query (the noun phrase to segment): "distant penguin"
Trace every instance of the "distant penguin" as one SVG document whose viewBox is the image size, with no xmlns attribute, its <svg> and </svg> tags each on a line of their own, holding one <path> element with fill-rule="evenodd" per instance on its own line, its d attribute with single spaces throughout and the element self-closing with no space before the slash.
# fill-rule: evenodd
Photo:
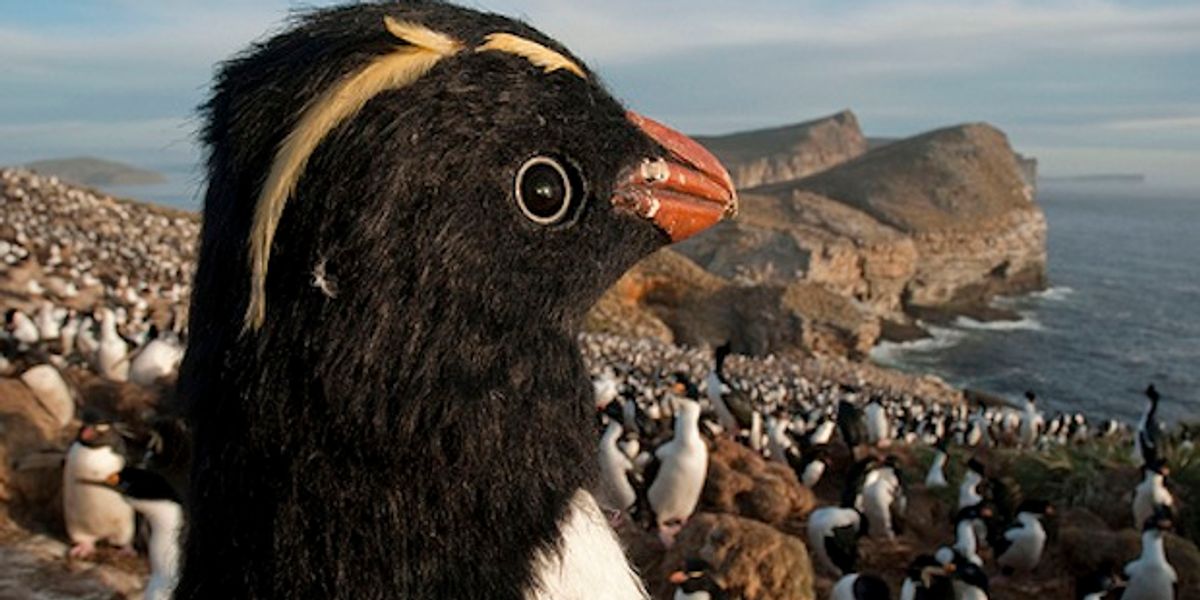
<svg viewBox="0 0 1200 600">
<path fill-rule="evenodd" d="M 868 444 L 879 446 L 886 446 L 890 441 L 889 420 L 886 409 L 882 406 L 882 399 L 877 395 L 872 395 L 863 410 L 863 416 L 866 427 Z"/>
<path fill-rule="evenodd" d="M 124 548 L 130 547 L 134 534 L 134 510 L 118 492 L 88 482 L 101 481 L 125 467 L 124 442 L 112 423 L 86 421 L 67 453 L 63 474 L 63 511 L 68 536 L 73 544 L 69 555 L 74 558 L 85 558 L 93 553 L 95 544 L 100 541 Z"/>
<path fill-rule="evenodd" d="M 5 330 L 12 339 L 21 344 L 27 347 L 31 347 L 39 343 L 40 339 L 40 333 L 37 326 L 32 319 L 22 312 L 16 309 L 9 309 L 5 314 Z"/>
<path fill-rule="evenodd" d="M 96 357 L 96 368 L 102 376 L 112 381 L 123 382 L 128 380 L 130 364 L 126 359 L 129 349 L 127 342 L 120 336 L 117 330 L 117 320 L 112 310 L 105 308 L 100 311 L 101 317 L 100 323 L 101 331 Z"/>
<path fill-rule="evenodd" d="M 977 459 L 973 458 L 968 461 L 968 469 L 959 487 L 958 508 L 961 509 L 980 504 L 984 499 L 980 487 L 985 481 L 985 475 L 986 467 Z"/>
<path fill-rule="evenodd" d="M 976 447 L 988 441 L 988 431 L 990 423 L 986 415 L 986 407 L 980 404 L 974 413 L 970 417 L 968 421 L 968 428 L 964 437 L 964 442 L 967 447 Z"/>
<path fill-rule="evenodd" d="M 861 496 L 861 509 L 870 523 L 869 534 L 875 538 L 893 539 L 903 531 L 904 515 L 907 504 L 902 475 L 895 456 L 889 456 L 883 465 L 871 470 L 866 477 Z"/>
<path fill-rule="evenodd" d="M 697 390 L 687 379 L 685 374 L 676 373 L 673 387 L 677 400 L 674 435 L 670 441 L 654 450 L 655 466 L 648 465 L 645 475 L 648 486 L 646 497 L 650 508 L 653 512 L 661 541 L 669 547 L 673 544 L 675 535 L 692 515 L 699 500 L 706 479 L 708 464 L 708 449 L 699 431 L 700 405 L 696 400 Z"/>
<path fill-rule="evenodd" d="M 1145 411 L 1139 422 L 1134 438 L 1133 460 L 1140 465 L 1145 464 L 1162 453 L 1159 448 L 1162 435 L 1157 416 L 1160 395 L 1153 384 L 1150 384 L 1144 393 L 1148 401 Z"/>
<path fill-rule="evenodd" d="M 611 420 L 601 438 L 599 450 L 600 476 L 600 488 L 595 496 L 598 503 L 602 508 L 615 511 L 624 511 L 632 507 L 636 501 L 636 492 L 629 478 L 634 471 L 634 466 L 631 460 L 617 444 L 624 431 L 620 422 Z"/>
<path fill-rule="evenodd" d="M 996 562 L 1001 568 L 1004 574 L 1009 575 L 1015 572 L 1026 572 L 1034 570 L 1040 561 L 1046 544 L 1047 535 L 1040 518 L 1054 515 L 1054 507 L 1045 501 L 1027 500 L 1018 507 L 1016 519 L 1011 526 L 993 539 L 990 544 L 994 551 Z"/>
<path fill-rule="evenodd" d="M 862 413 L 855 405 L 847 400 L 839 400 L 837 411 L 837 425 L 843 440 L 854 457 L 859 457 L 859 446 L 864 443 L 867 435 Z"/>
<path fill-rule="evenodd" d="M 831 600 L 890 600 L 890 589 L 884 581 L 877 576 L 854 573 L 846 575 L 839 579 L 832 589 L 830 597 Z"/>
<path fill-rule="evenodd" d="M 163 477 L 153 472 L 126 466 L 120 471 L 106 478 L 106 483 L 120 492 L 134 509 L 146 519 L 150 529 L 148 548 L 151 575 L 144 593 L 145 600 L 170 600 L 177 581 L 180 546 L 180 538 L 184 523 L 184 515 L 180 499 L 177 493 Z"/>
<path fill-rule="evenodd" d="M 1170 511 L 1161 506 L 1144 524 L 1142 538 L 1142 551 L 1139 558 L 1127 564 L 1124 569 L 1127 585 L 1121 600 L 1174 600 L 1177 592 L 1177 573 L 1167 560 L 1164 545 L 1164 534 L 1173 527 Z"/>
<path fill-rule="evenodd" d="M 977 531 L 986 519 L 991 518 L 993 514 L 991 508 L 981 505 L 974 505 L 962 509 L 955 515 L 955 542 L 953 549 L 956 553 L 975 565 L 982 566 L 984 560 L 978 555 L 979 540 Z"/>
<path fill-rule="evenodd" d="M 727 593 L 713 578 L 710 572 L 713 568 L 708 562 L 701 559 L 688 558 L 682 569 L 671 574 L 668 581 L 677 586 L 673 596 L 673 600 L 727 600 L 729 597 Z"/>
<path fill-rule="evenodd" d="M 934 449 L 933 459 L 930 465 L 925 481 L 926 487 L 931 489 L 948 487 L 944 469 L 948 456 L 945 438 L 941 438 L 938 442 Z"/>
<path fill-rule="evenodd" d="M 728 436 L 737 436 L 740 431 L 740 424 L 729 407 L 725 400 L 727 384 L 723 375 L 724 362 L 731 351 L 731 346 L 728 342 L 715 349 L 713 354 L 714 366 L 705 379 L 706 393 L 713 410 L 717 416 L 717 422 Z"/>
<path fill-rule="evenodd" d="M 1132 503 L 1133 523 L 1138 524 L 1144 524 L 1154 513 L 1157 507 L 1162 506 L 1172 511 L 1175 503 L 1172 495 L 1165 485 L 1165 479 L 1171 472 L 1165 460 L 1156 457 L 1143 466 L 1143 481 L 1136 486 Z"/>
<path fill-rule="evenodd" d="M 146 387 L 152 386 L 164 380 L 168 380 L 176 374 L 184 352 L 183 347 L 175 340 L 160 334 L 156 325 L 151 324 L 148 333 L 148 340 L 129 361 L 128 380 L 132 383 Z"/>
<path fill-rule="evenodd" d="M 1032 391 L 1025 391 L 1026 404 L 1020 416 L 1019 441 L 1021 447 L 1029 448 L 1035 446 L 1045 425 L 1044 419 L 1041 412 L 1037 409 L 1036 394 Z"/>
</svg>

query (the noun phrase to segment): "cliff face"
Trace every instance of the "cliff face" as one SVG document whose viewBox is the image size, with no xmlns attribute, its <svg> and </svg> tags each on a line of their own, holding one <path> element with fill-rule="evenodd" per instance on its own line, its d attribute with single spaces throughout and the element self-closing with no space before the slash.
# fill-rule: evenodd
<svg viewBox="0 0 1200 600">
<path fill-rule="evenodd" d="M 1046 223 L 1004 134 L 987 125 L 973 124 L 943 129 L 888 145 L 837 168 L 799 182 L 799 187 L 824 195 L 859 210 L 911 237 L 919 257 L 913 278 L 905 288 L 906 301 L 913 309 L 964 308 L 984 301 L 993 294 L 1025 292 L 1045 286 Z"/>
<path fill-rule="evenodd" d="M 794 180 L 823 170 L 863 154 L 867 149 L 867 142 L 860 129 L 856 116 L 849 110 L 831 116 L 790 126 L 719 136 L 699 136 L 695 138 L 719 158 L 729 171 L 739 189 L 779 182 Z"/>
</svg>

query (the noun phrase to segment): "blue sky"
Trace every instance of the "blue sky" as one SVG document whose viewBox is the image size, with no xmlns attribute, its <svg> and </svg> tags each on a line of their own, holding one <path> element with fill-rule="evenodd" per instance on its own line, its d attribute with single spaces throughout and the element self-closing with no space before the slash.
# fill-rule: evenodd
<svg viewBox="0 0 1200 600">
<path fill-rule="evenodd" d="M 1142 172 L 1164 185 L 1200 185 L 1200 2 L 1144 2 L 1101 0 L 869 0 L 852 2 L 801 0 L 612 0 L 584 3 L 559 0 L 466 0 L 466 5 L 521 17 L 564 42 L 587 61 L 631 107 L 693 133 L 720 133 L 805 120 L 847 108 L 855 110 L 869 135 L 902 136 L 953 123 L 984 120 L 1006 130 L 1017 150 L 1040 157 L 1043 173 Z M 0 164 L 16 164 L 47 157 L 92 154 L 159 168 L 184 168 L 197 162 L 195 107 L 204 99 L 214 64 L 277 28 L 290 11 L 329 3 L 285 0 L 0 0 Z"/>
</svg>

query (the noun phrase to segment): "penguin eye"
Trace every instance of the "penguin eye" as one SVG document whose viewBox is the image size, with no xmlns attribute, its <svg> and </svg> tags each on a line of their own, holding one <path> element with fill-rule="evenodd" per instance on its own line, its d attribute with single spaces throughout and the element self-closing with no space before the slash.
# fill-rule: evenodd
<svg viewBox="0 0 1200 600">
<path fill-rule="evenodd" d="M 577 199 L 582 192 L 580 179 L 572 167 L 560 160 L 546 156 L 537 156 L 526 161 L 518 171 L 515 183 L 515 193 L 517 205 L 524 216 L 538 225 L 547 226 L 559 224 L 569 220 L 575 213 L 579 203 Z"/>
</svg>

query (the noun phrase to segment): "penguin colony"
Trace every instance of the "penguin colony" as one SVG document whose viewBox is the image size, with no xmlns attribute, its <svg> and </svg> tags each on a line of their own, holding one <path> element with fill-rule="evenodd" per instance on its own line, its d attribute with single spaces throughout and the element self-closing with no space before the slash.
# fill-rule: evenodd
<svg viewBox="0 0 1200 600">
<path fill-rule="evenodd" d="M 333 419 L 338 429 L 317 440 L 298 440 L 285 429 L 240 432 L 263 456 L 235 458 L 247 477 L 280 468 L 292 474 L 290 491 L 267 485 L 259 491 L 282 500 L 289 513 L 245 511 L 245 518 L 293 523 L 300 537 L 276 539 L 293 564 L 287 580 L 255 580 L 234 563 L 268 557 L 221 555 L 219 529 L 211 524 L 189 550 L 194 571 L 180 597 L 273 597 L 294 592 L 356 598 L 408 589 L 413 598 L 484 589 L 490 597 L 594 597 L 628 572 L 619 552 L 607 561 L 620 567 L 589 579 L 551 582 L 543 574 L 571 566 L 573 540 L 603 544 L 587 551 L 611 551 L 608 524 L 629 522 L 652 531 L 667 549 L 700 505 L 711 439 L 726 436 L 791 467 L 805 486 L 817 486 L 833 469 L 831 445 L 844 444 L 856 460 L 846 468 L 841 503 L 816 510 L 809 518 L 807 539 L 814 562 L 837 577 L 832 598 L 895 598 L 882 579 L 855 569 L 860 539 L 893 540 L 903 532 L 907 482 L 915 476 L 929 488 L 957 486 L 958 505 L 944 544 L 912 560 L 899 598 L 987 598 L 989 576 L 1017 577 L 1038 567 L 1054 508 L 1042 500 L 1011 498 L 1001 477 L 974 460 L 961 483 L 947 477 L 951 447 L 1045 449 L 1100 437 L 1123 439 L 1126 426 L 1068 413 L 1045 420 L 1030 392 L 1023 409 L 943 404 L 855 381 L 824 379 L 787 360 L 740 360 L 724 346 L 713 353 L 590 334 L 579 338 L 594 386 L 583 396 L 568 385 L 555 389 L 562 397 L 595 398 L 598 448 L 569 441 L 573 460 L 595 455 L 595 479 L 578 475 L 531 478 L 512 490 L 525 518 L 547 526 L 514 534 L 515 545 L 534 549 L 556 539 L 566 550 L 508 555 L 507 548 L 438 548 L 442 560 L 481 560 L 469 571 L 435 576 L 440 560 L 390 538 L 388 546 L 420 570 L 383 588 L 365 588 L 371 573 L 337 574 L 346 580 L 324 581 L 299 565 L 367 559 L 351 547 L 325 548 L 310 515 L 359 519 L 400 499 L 376 491 L 366 499 L 384 502 L 337 516 L 307 499 L 324 486 L 362 486 L 345 461 L 379 465 L 397 457 L 344 444 L 337 436 L 363 433 L 363 423 L 340 423 L 329 414 L 287 413 L 289 419 Z M 152 388 L 173 381 L 188 338 L 184 300 L 189 296 L 194 220 L 150 213 L 24 171 L 0 171 L 6 220 L 0 224 L 4 285 L 20 290 L 25 300 L 5 308 L 2 375 L 22 378 L 46 408 L 73 423 L 79 398 L 68 373 L 85 369 L 111 381 Z M 63 507 L 72 558 L 87 558 L 98 544 L 129 549 L 137 514 L 148 525 L 149 598 L 168 598 L 179 579 L 185 514 L 180 490 L 146 468 L 153 459 L 127 450 L 121 424 L 88 415 L 64 456 Z M 242 313 L 215 296 L 229 274 L 214 258 L 247 251 L 223 246 L 225 230 L 206 232 L 210 266 L 201 273 L 200 353 L 189 369 L 191 400 L 223 391 L 240 400 L 249 384 L 226 372 L 218 383 L 198 380 L 227 343 L 257 367 L 256 353 L 290 341 L 278 315 L 348 300 L 355 272 L 341 273 L 328 257 L 361 249 L 335 246 L 315 255 L 294 243 L 311 221 L 277 216 L 271 279 L 251 279 Z M 556 44 L 519 23 L 419 2 L 412 15 L 376 7 L 316 13 L 307 22 L 306 34 L 363 42 L 375 53 L 394 46 L 456 56 L 467 41 L 525 88 L 553 76 L 557 85 L 584 84 L 596 103 L 612 102 L 590 83 L 586 69 Z M 1172 598 L 1177 577 L 1163 549 L 1175 510 L 1157 417 L 1158 392 L 1150 387 L 1146 412 L 1137 425 L 1131 451 L 1144 471 L 1130 505 L 1132 517 L 1143 529 L 1141 554 L 1127 565 L 1080 580 L 1080 597 Z M 223 145 L 246 139 L 264 144 L 282 134 L 245 125 L 222 104 L 254 87 L 252 57 L 231 64 L 210 109 L 211 169 L 221 191 L 251 189 L 279 156 L 241 156 Z M 593 231 L 597 243 L 620 239 L 631 244 L 596 281 L 572 281 L 587 288 L 537 290 L 583 307 L 633 260 L 663 242 L 696 232 L 696 224 L 663 223 L 657 212 L 616 204 L 655 226 L 614 237 Z M 659 125 L 617 110 L 608 105 L 626 151 L 641 158 L 697 152 Z M 513 398 L 534 399 L 543 394 L 536 379 L 494 401 L 495 414 L 514 413 L 504 432 L 521 461 L 538 460 L 539 435 L 553 434 L 520 410 L 509 406 Z M 727 598 L 714 565 L 697 556 L 671 576 L 676 598 Z M 214 463 L 196 465 L 202 501 L 245 499 L 236 473 L 211 473 Z M 292 190 L 287 210 L 317 221 L 320 240 L 360 226 L 302 204 L 318 191 Z M 895 446 L 935 448 L 927 474 L 906 474 L 887 450 Z M 554 175 L 577 168 L 605 170 L 601 164 L 566 165 L 555 155 L 513 170 Z M 286 35 L 257 49 L 264 57 L 304 48 L 308 38 Z M 213 217 L 251 230 L 247 206 L 217 206 Z M 539 227 L 566 223 L 536 206 L 523 205 L 521 215 Z M 327 151 L 308 158 L 310 170 L 335 169 L 342 159 Z M 364 522 L 344 522 L 340 532 L 370 548 Z M 281 339 L 244 348 L 243 332 L 261 329 Z M 337 141 L 382 124 L 370 121 L 326 133 Z M 216 423 L 217 404 L 193 407 L 199 423 Z M 621 581 L 611 597 L 639 597 L 640 583 Z M 199 516 L 212 524 L 247 506 L 232 506 Z M 542 331 L 547 346 L 569 355 L 563 336 Z M 297 96 L 319 96 L 315 81 L 296 80 Z M 401 431 L 370 432 L 379 443 L 404 441 Z M 284 388 L 315 401 L 327 401 L 324 390 Z M 95 228 L 73 215 L 98 213 L 108 219 Z M 264 407 L 242 407 L 244 418 L 269 419 Z M 304 465 L 286 463 L 289 452 L 308 447 Z M 468 416 L 443 415 L 470 437 Z M 418 514 L 411 526 L 444 527 L 437 519 Z M 318 55 L 350 68 L 365 59 Z M 576 207 L 566 206 L 572 225 L 588 227 Z M 498 516 L 492 529 L 505 532 L 513 517 Z M 391 415 L 394 407 L 368 406 L 354 409 Z M 544 312 L 571 321 L 558 305 L 548 304 Z M 547 497 L 528 503 L 530 489 L 543 489 Z M 567 361 L 565 369 L 582 376 L 585 366 Z M 693 155 L 689 166 L 714 169 Z M 728 372 L 731 357 L 740 367 L 738 377 Z M 210 205 L 224 201 L 210 189 Z"/>
</svg>

